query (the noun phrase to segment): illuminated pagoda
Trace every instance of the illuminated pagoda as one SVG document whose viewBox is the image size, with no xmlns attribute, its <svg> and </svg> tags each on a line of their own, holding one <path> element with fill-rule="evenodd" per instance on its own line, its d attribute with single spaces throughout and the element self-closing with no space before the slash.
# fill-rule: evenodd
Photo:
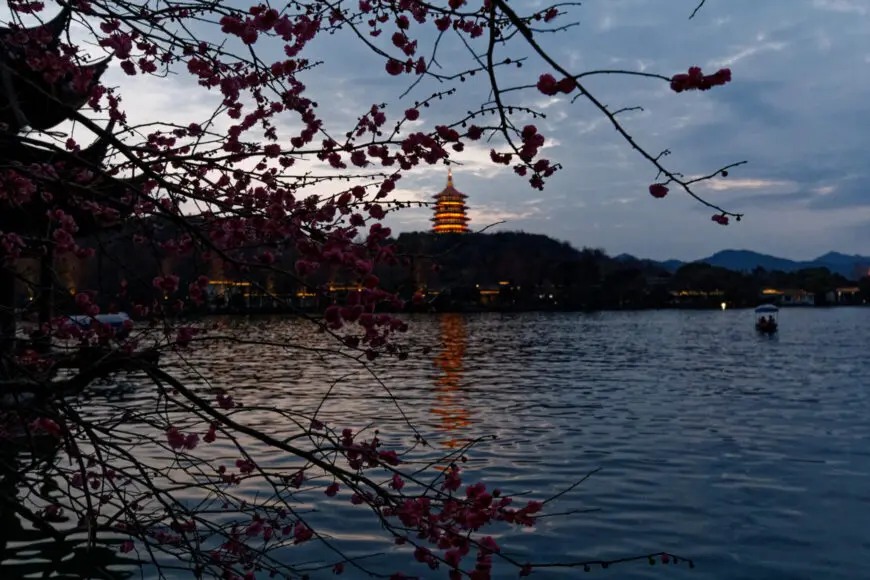
<svg viewBox="0 0 870 580">
<path fill-rule="evenodd" d="M 458 191 L 453 185 L 452 170 L 449 168 L 447 184 L 444 190 L 433 197 L 436 201 L 435 208 L 435 215 L 432 219 L 434 233 L 465 233 L 469 231 L 468 224 L 470 220 L 466 214 L 467 207 L 465 202 L 467 196 Z"/>
</svg>

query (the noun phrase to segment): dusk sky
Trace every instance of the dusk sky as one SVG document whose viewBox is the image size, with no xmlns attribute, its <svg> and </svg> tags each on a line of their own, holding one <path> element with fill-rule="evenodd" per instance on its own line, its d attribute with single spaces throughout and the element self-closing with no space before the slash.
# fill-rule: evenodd
<svg viewBox="0 0 870 580">
<path fill-rule="evenodd" d="M 498 228 L 547 234 L 578 246 L 602 247 L 612 255 L 626 252 L 643 257 L 697 259 L 727 248 L 754 250 L 795 259 L 808 259 L 831 250 L 870 255 L 870 123 L 870 3 L 862 0 L 708 0 L 693 20 L 688 19 L 698 0 L 588 0 L 560 20 L 580 25 L 539 39 L 554 58 L 573 72 L 619 68 L 673 75 L 697 64 L 710 73 L 723 66 L 732 68 L 733 82 L 706 92 L 673 93 L 664 81 L 632 77 L 601 76 L 588 79 L 585 86 L 612 109 L 641 105 L 645 111 L 620 116 L 625 128 L 652 154 L 671 149 L 666 166 L 689 176 L 704 175 L 732 162 L 750 162 L 696 191 L 731 211 L 746 213 L 742 221 L 723 228 L 710 220 L 712 212 L 674 188 L 666 199 L 653 199 L 647 192 L 656 170 L 619 138 L 604 117 L 586 102 L 544 97 L 533 88 L 508 94 L 511 104 L 537 107 L 549 114 L 545 121 L 534 121 L 549 140 L 544 156 L 566 166 L 550 179 L 543 192 L 532 189 L 525 179 L 488 161 L 491 144 L 481 143 L 455 155 L 454 180 L 458 189 L 469 195 L 474 229 L 505 219 Z M 450 88 L 429 78 L 405 99 L 398 99 L 413 77 L 391 78 L 384 71 L 384 61 L 348 33 L 318 38 L 306 55 L 325 63 L 303 77 L 330 129 L 340 136 L 373 103 L 386 102 L 391 119 L 435 90 Z M 211 99 L 184 74 L 164 79 L 127 77 L 115 67 L 107 76 L 108 83 L 120 85 L 130 119 L 189 122 L 209 115 Z M 425 128 L 460 118 L 489 98 L 486 79 L 481 75 L 455 85 L 460 92 L 424 111 L 417 126 Z M 396 195 L 399 199 L 427 200 L 444 186 L 447 168 L 435 165 L 407 173 Z M 454 33 L 442 41 L 439 59 L 445 73 L 462 71 L 473 61 Z M 522 69 L 501 69 L 503 85 L 532 84 L 550 68 L 539 58 L 530 58 Z M 413 209 L 390 215 L 386 222 L 396 231 L 428 229 L 431 210 Z M 520 38 L 499 52 L 500 58 L 526 56 L 530 53 Z M 398 56 L 388 40 L 394 29 L 388 26 L 378 44 Z M 432 53 L 424 35 L 421 39 L 422 55 Z M 517 9 L 529 4 L 540 10 L 544 3 L 510 3 Z"/>
</svg>

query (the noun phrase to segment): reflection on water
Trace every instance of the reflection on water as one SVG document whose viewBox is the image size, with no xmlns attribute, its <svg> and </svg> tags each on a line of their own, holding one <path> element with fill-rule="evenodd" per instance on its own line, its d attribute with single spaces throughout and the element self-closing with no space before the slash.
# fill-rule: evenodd
<svg viewBox="0 0 870 580">
<path fill-rule="evenodd" d="M 464 406 L 469 394 L 463 389 L 463 367 L 468 335 L 465 319 L 462 314 L 443 314 L 439 321 L 441 350 L 433 362 L 439 372 L 435 378 L 435 402 L 431 412 L 439 418 L 439 431 L 446 436 L 439 440 L 440 445 L 449 449 L 454 449 L 467 443 L 468 438 L 463 436 L 464 429 L 471 425 L 471 414 Z"/>
<path fill-rule="evenodd" d="M 197 372 L 168 360 L 165 368 L 204 394 L 221 387 L 248 406 L 312 413 L 339 429 L 373 425 L 388 437 L 410 435 L 403 416 L 395 412 L 395 400 L 436 449 L 418 450 L 441 457 L 469 440 L 497 434 L 497 440 L 472 448 L 466 468 L 467 477 L 536 500 L 562 491 L 597 467 L 600 472 L 551 506 L 567 515 L 540 519 L 534 532 L 492 530 L 499 544 L 520 561 L 561 561 L 668 550 L 695 558 L 696 569 L 628 564 L 600 575 L 623 580 L 861 580 L 870 554 L 866 523 L 870 520 L 870 405 L 866 346 L 870 341 L 870 308 L 789 310 L 778 341 L 758 340 L 752 311 L 680 312 L 676 311 L 584 314 L 456 315 L 412 317 L 408 341 L 434 348 L 431 359 L 413 357 L 401 363 L 379 358 L 372 366 L 391 391 L 390 397 L 366 372 L 332 385 L 353 370 L 342 356 L 256 344 L 220 343 L 193 350 L 185 356 Z M 388 576 L 397 570 L 428 579 L 445 577 L 416 563 L 409 551 L 386 538 L 376 520 L 345 496 L 325 497 L 318 481 L 310 495 L 294 498 L 318 528 L 354 557 L 383 552 L 370 565 Z M 241 336 L 274 343 L 326 346 L 325 339 L 297 321 L 278 318 L 251 320 L 237 318 L 231 323 Z M 112 406 L 138 406 L 148 389 L 120 394 L 114 403 L 96 398 L 83 404 L 94 415 L 118 412 Z M 295 425 L 266 412 L 250 417 L 253 425 L 279 438 L 296 433 Z M 330 561 L 334 553 L 318 553 L 315 545 L 291 546 L 277 556 L 288 562 Z M 292 457 L 244 442 L 264 466 L 296 470 Z M 222 438 L 201 450 L 217 462 L 231 463 L 239 456 L 231 441 Z M 535 579 L 578 578 L 577 569 L 536 569 Z M 253 485 L 233 490 L 251 502 L 271 491 Z M 311 574 L 312 579 L 333 577 L 331 567 Z M 144 571 L 145 580 L 158 579 L 154 570 Z M 190 575 L 168 575 L 171 580 L 190 579 Z"/>
<path fill-rule="evenodd" d="M 23 521 L 16 511 L 32 507 L 34 494 L 45 500 L 62 493 L 58 488 L 56 480 L 49 476 L 49 466 L 58 459 L 59 446 L 53 438 L 40 437 L 27 444 L 29 450 L 25 452 L 12 442 L 7 442 L 0 452 L 0 542 L 0 577 L 4 580 L 31 578 L 51 578 L 55 580 L 77 580 L 95 578 L 110 580 L 124 580 L 135 576 L 136 572 L 130 565 L 134 560 L 129 557 L 121 557 L 118 552 L 119 540 L 101 540 L 92 545 L 85 532 L 71 532 L 74 522 L 52 523 L 64 536 L 55 538 Z M 27 507 L 12 503 L 24 493 L 30 494 L 31 501 Z"/>
</svg>

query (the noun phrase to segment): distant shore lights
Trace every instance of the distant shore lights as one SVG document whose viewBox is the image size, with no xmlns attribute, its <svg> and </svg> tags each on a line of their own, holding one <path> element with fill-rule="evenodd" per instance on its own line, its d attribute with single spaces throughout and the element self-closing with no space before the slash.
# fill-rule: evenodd
<svg viewBox="0 0 870 580">
<path fill-rule="evenodd" d="M 435 215 L 432 219 L 434 233 L 465 233 L 469 231 L 468 224 L 470 220 L 466 215 L 467 207 L 465 201 L 468 197 L 460 192 L 453 186 L 452 169 L 448 169 L 447 185 L 444 190 L 434 196 L 435 202 Z"/>
</svg>

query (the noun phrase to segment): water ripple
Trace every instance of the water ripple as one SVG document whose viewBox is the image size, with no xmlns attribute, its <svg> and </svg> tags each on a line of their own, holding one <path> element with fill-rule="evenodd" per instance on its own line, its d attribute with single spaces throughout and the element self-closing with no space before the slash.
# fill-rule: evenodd
<svg viewBox="0 0 870 580">
<path fill-rule="evenodd" d="M 870 554 L 866 533 L 870 515 L 870 467 L 866 343 L 870 336 L 870 308 L 783 311 L 780 337 L 761 340 L 752 332 L 752 313 L 744 311 L 440 316 L 413 318 L 409 340 L 419 352 L 406 363 L 378 362 L 374 367 L 416 427 L 442 452 L 472 438 L 495 434 L 497 439 L 470 452 L 468 467 L 489 484 L 541 498 L 565 488 L 597 467 L 602 471 L 557 503 L 556 512 L 598 511 L 541 519 L 533 532 L 498 530 L 502 544 L 519 558 L 540 561 L 609 557 L 665 549 L 695 557 L 696 570 L 628 565 L 609 575 L 623 579 L 670 578 L 699 580 L 864 578 L 863 563 Z M 256 345 L 227 344 L 192 353 L 199 376 L 176 365 L 174 372 L 202 389 L 222 386 L 248 406 L 273 405 L 303 413 L 315 409 L 332 383 L 353 370 L 342 358 Z M 340 426 L 359 427 L 372 422 L 390 436 L 408 433 L 390 398 L 368 373 L 355 371 L 354 377 L 335 386 L 319 416 Z M 384 569 L 409 568 L 407 552 L 368 532 L 371 517 L 340 496 L 317 504 L 317 524 L 353 554 L 387 550 Z M 234 329 L 280 343 L 299 343 L 311 334 L 298 323 L 260 318 L 254 322 L 232 321 Z M 574 578 L 577 569 L 542 569 L 536 578 Z M 265 415 L 259 428 L 287 431 Z M 120 395 L 126 404 L 135 405 L 136 391 Z M 232 448 L 215 445 L 215 453 L 231 454 Z M 274 455 L 260 459 L 280 463 L 287 459 Z M 424 346 L 434 349 L 428 357 L 418 355 Z"/>
</svg>

